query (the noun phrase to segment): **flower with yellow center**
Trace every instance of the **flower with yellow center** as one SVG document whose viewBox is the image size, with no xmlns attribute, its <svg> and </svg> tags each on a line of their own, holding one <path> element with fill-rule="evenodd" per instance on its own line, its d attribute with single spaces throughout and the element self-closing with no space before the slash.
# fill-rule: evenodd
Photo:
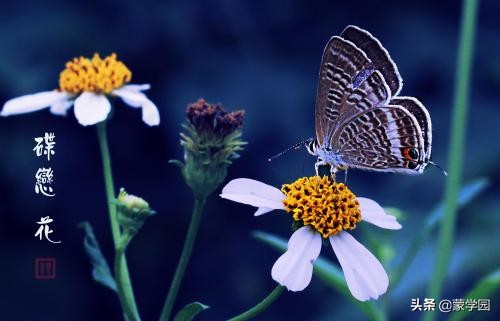
<svg viewBox="0 0 500 321">
<path fill-rule="evenodd" d="M 61 72 L 59 82 L 59 89 L 18 97 L 7 101 L 4 105 L 0 115 L 7 116 L 31 112 L 47 108 L 55 115 L 66 115 L 68 109 L 74 105 L 74 112 L 77 119 L 82 126 L 93 125 L 103 121 L 107 118 L 111 110 L 111 104 L 106 96 L 114 96 L 119 97 L 129 106 L 142 109 L 142 120 L 150 126 L 158 125 L 160 121 L 159 112 L 154 103 L 150 101 L 142 91 L 150 89 L 148 84 L 139 85 L 129 84 L 132 74 L 125 64 L 117 60 L 116 53 L 102 59 L 97 53 L 90 59 L 82 57 L 76 58 L 66 64 L 66 68 Z"/>
<path fill-rule="evenodd" d="M 356 196 L 342 183 L 335 183 L 327 177 L 314 176 L 301 178 L 290 184 L 283 185 L 281 190 L 274 187 L 255 180 L 243 178 L 232 180 L 224 187 L 220 197 L 257 207 L 256 216 L 278 209 L 285 210 L 302 226 L 295 231 L 290 238 L 287 251 L 277 260 L 272 269 L 272 276 L 274 280 L 291 291 L 302 291 L 311 281 L 314 262 L 320 254 L 323 239 L 328 239 L 340 263 L 348 286 L 353 296 L 360 301 L 375 299 L 386 292 L 388 285 L 388 276 L 379 260 L 349 233 L 362 220 L 386 229 L 400 229 L 401 227 L 394 216 L 389 215 L 373 200 Z"/>
</svg>

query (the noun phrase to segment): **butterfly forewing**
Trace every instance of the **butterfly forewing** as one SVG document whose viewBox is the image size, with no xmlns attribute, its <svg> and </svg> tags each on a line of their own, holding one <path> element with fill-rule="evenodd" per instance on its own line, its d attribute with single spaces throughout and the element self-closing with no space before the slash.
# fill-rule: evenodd
<svg viewBox="0 0 500 321">
<path fill-rule="evenodd" d="M 372 64 L 371 68 L 378 70 L 381 72 L 391 91 L 391 96 L 395 96 L 402 90 L 402 79 L 395 64 L 387 51 L 378 40 L 367 31 L 359 28 L 359 27 L 350 25 L 341 33 L 341 37 L 350 41 L 367 54 L 367 57 L 371 60 Z"/>
<path fill-rule="evenodd" d="M 341 113 L 341 107 L 352 91 L 352 82 L 354 77 L 370 63 L 365 53 L 350 42 L 334 35 L 330 40 L 325 48 L 322 59 L 320 70 L 319 81 L 316 100 L 316 113 L 315 117 L 316 125 L 316 133 L 319 144 L 322 145 L 327 136 L 331 135 L 337 123 L 337 120 Z"/>
<path fill-rule="evenodd" d="M 346 119 L 350 118 L 355 114 L 378 106 L 387 104 L 390 98 L 390 90 L 386 83 L 384 78 L 379 71 L 375 70 L 356 87 L 355 87 L 347 98 L 344 105 L 342 107 L 343 114 Z"/>
</svg>

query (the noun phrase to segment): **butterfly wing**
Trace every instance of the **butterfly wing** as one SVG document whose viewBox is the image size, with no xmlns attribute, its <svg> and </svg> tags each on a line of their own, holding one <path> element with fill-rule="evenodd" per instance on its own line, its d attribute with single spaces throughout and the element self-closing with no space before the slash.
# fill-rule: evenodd
<svg viewBox="0 0 500 321">
<path fill-rule="evenodd" d="M 355 76 L 369 65 L 370 61 L 364 52 L 357 47 L 351 42 L 334 35 L 328 42 L 323 53 L 320 69 L 319 80 L 316 99 L 316 109 L 315 116 L 316 136 L 319 144 L 321 147 L 338 125 L 338 119 L 341 114 L 341 108 L 347 98 L 351 93 L 353 87 L 352 83 Z"/>
<path fill-rule="evenodd" d="M 341 163 L 335 165 L 369 170 L 402 172 L 412 174 L 421 173 L 430 160 L 432 131 L 429 114 L 423 105 L 414 97 L 397 97 L 402 87 L 402 80 L 395 64 L 382 44 L 367 31 L 354 26 L 347 26 L 339 37 L 332 37 L 325 48 L 322 59 L 316 103 L 316 132 L 318 143 L 320 148 L 333 150 L 341 159 Z"/>
<path fill-rule="evenodd" d="M 357 114 L 343 124 L 332 138 L 340 148 L 336 152 L 341 155 L 343 166 L 358 168 L 368 170 L 401 172 L 411 174 L 421 173 L 427 163 L 425 159 L 425 146 L 421 128 L 415 116 L 402 106 L 391 105 L 368 109 Z"/>
<path fill-rule="evenodd" d="M 390 104 L 393 105 L 397 105 L 402 107 L 409 111 L 416 119 L 421 129 L 424 146 L 425 157 L 423 162 L 428 163 L 431 157 L 432 141 L 432 124 L 430 116 L 427 110 L 421 102 L 417 99 L 413 97 L 407 97 L 399 96 L 391 99 Z"/>
<path fill-rule="evenodd" d="M 389 102 L 390 97 L 390 90 L 382 74 L 377 70 L 371 70 L 369 75 L 364 75 L 365 79 L 354 87 L 346 99 L 341 109 L 342 113 L 341 120 L 346 121 L 355 115 L 366 110 L 385 105 Z"/>
<path fill-rule="evenodd" d="M 379 40 L 374 37 L 367 31 L 356 26 L 350 25 L 345 28 L 341 35 L 342 38 L 351 42 L 364 52 L 370 60 L 371 64 L 370 68 L 380 71 L 384 78 L 390 90 L 392 96 L 398 95 L 402 88 L 402 79 L 399 73 L 396 65 L 393 61 L 388 52 L 382 45 Z"/>
</svg>

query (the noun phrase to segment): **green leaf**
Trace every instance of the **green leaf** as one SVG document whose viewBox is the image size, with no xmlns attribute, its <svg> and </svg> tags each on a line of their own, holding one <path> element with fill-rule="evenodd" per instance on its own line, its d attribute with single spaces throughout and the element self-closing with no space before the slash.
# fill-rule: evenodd
<svg viewBox="0 0 500 321">
<path fill-rule="evenodd" d="M 391 282 L 396 286 L 399 282 L 410 265 L 416 255 L 425 242 L 430 236 L 440 221 L 444 213 L 444 201 L 441 201 L 427 217 L 423 226 L 412 240 L 409 247 L 399 265 L 392 273 Z M 485 189 L 489 184 L 489 180 L 486 178 L 479 178 L 463 186 L 459 192 L 457 203 L 459 209 L 465 206 Z"/>
<path fill-rule="evenodd" d="M 459 209 L 465 206 L 484 190 L 489 184 L 489 178 L 479 178 L 463 186 L 459 192 L 457 202 Z M 444 201 L 442 201 L 433 211 L 427 220 L 426 226 L 431 227 L 435 227 L 439 221 L 442 217 L 444 212 Z"/>
<path fill-rule="evenodd" d="M 187 305 L 178 312 L 174 318 L 174 321 L 189 321 L 193 320 L 196 315 L 202 311 L 207 309 L 210 307 L 199 302 L 194 302 Z"/>
<path fill-rule="evenodd" d="M 331 286 L 356 305 L 372 320 L 377 321 L 385 320 L 385 317 L 377 305 L 372 301 L 359 301 L 352 296 L 348 288 L 342 271 L 334 264 L 329 260 L 319 257 L 314 264 L 314 274 L 317 276 L 327 284 Z M 269 245 L 280 252 L 284 252 L 287 248 L 287 244 L 286 240 L 272 234 L 260 231 L 257 231 L 252 234 L 255 238 Z"/>
<path fill-rule="evenodd" d="M 478 281 L 471 291 L 466 294 L 465 299 L 485 299 L 489 298 L 492 294 L 500 288 L 500 269 L 497 270 Z M 449 320 L 452 321 L 459 321 L 466 317 L 472 315 L 470 314 L 475 312 L 463 311 L 457 311 L 453 312 Z"/>
<path fill-rule="evenodd" d="M 117 286 L 115 280 L 112 275 L 109 267 L 101 251 L 98 243 L 93 232 L 92 226 L 87 222 L 83 222 L 79 224 L 79 227 L 84 229 L 85 233 L 83 242 L 85 250 L 90 260 L 93 267 L 92 274 L 93 279 L 98 283 L 116 292 L 117 290 Z"/>
<path fill-rule="evenodd" d="M 170 164 L 172 164 L 178 166 L 179 168 L 183 168 L 184 164 L 182 161 L 176 159 L 172 159 L 167 162 Z"/>
<path fill-rule="evenodd" d="M 396 217 L 397 220 L 400 221 L 405 219 L 407 215 L 405 215 L 407 214 L 400 209 L 401 208 L 391 207 L 385 207 L 383 208 L 386 213 Z"/>
</svg>

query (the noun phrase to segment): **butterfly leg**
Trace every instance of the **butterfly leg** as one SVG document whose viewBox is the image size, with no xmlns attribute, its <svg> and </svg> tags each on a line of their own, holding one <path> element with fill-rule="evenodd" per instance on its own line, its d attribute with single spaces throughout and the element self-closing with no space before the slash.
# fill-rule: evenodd
<svg viewBox="0 0 500 321">
<path fill-rule="evenodd" d="M 346 166 L 332 166 L 331 169 L 331 176 L 334 181 L 335 181 L 337 171 L 344 171 L 344 184 L 347 184 L 347 177 L 348 167 Z"/>
<path fill-rule="evenodd" d="M 336 173 L 339 169 L 331 164 L 331 163 L 325 161 L 320 158 L 319 157 L 317 161 L 315 164 L 316 176 L 320 176 L 327 175 L 330 173 L 330 177 L 334 182 L 336 178 Z"/>
<path fill-rule="evenodd" d="M 329 165 L 329 164 L 320 158 L 318 158 L 317 162 L 315 164 L 315 168 L 316 176 L 321 176 L 320 173 L 320 168 L 321 166 L 325 166 Z"/>
<path fill-rule="evenodd" d="M 331 177 L 334 182 L 336 181 L 336 174 L 338 170 L 339 169 L 335 166 L 330 166 L 330 173 Z"/>
</svg>

